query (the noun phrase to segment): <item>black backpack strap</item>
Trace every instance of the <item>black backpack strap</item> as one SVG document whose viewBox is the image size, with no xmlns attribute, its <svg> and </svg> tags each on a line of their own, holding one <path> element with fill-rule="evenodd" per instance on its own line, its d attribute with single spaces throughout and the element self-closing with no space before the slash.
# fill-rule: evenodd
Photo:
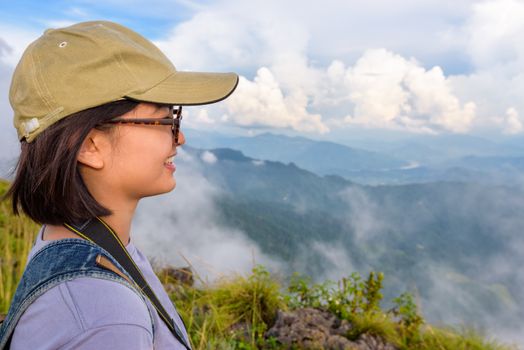
<svg viewBox="0 0 524 350">
<path fill-rule="evenodd" d="M 142 291 L 151 302 L 160 317 L 174 336 L 186 349 L 191 350 L 191 348 L 180 329 L 162 305 L 140 270 L 131 257 L 124 245 L 111 227 L 101 219 L 97 217 L 89 220 L 81 225 L 64 224 L 65 227 L 87 240 L 92 242 L 106 250 L 114 257 L 132 278 L 138 289 Z"/>
</svg>

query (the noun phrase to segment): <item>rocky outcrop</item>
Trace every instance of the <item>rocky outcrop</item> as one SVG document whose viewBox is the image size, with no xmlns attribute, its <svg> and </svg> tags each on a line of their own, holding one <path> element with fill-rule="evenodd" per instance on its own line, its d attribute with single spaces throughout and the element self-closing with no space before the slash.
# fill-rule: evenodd
<svg viewBox="0 0 524 350">
<path fill-rule="evenodd" d="M 338 350 L 397 350 L 393 346 L 384 342 L 378 337 L 365 334 L 361 335 L 356 341 L 351 341 L 346 338 L 351 329 L 350 323 L 345 320 L 340 320 L 334 315 L 326 311 L 312 308 L 305 308 L 287 312 L 281 311 L 278 312 L 276 323 L 266 333 L 266 337 L 273 337 L 281 344 L 289 348 Z"/>
<path fill-rule="evenodd" d="M 157 268 L 156 271 L 157 275 L 167 279 L 167 283 L 171 284 L 176 283 L 181 284 L 185 286 L 194 286 L 194 281 L 193 272 L 190 267 L 186 267 L 176 268 L 169 266 L 162 268 Z"/>
<path fill-rule="evenodd" d="M 362 350 L 397 350 L 394 346 L 385 342 L 384 340 L 379 337 L 373 335 L 367 334 L 361 334 L 355 342 L 355 349 Z"/>
<path fill-rule="evenodd" d="M 326 311 L 310 308 L 293 310 L 289 312 L 278 311 L 277 318 L 275 325 L 266 333 L 266 337 L 274 337 L 282 344 L 291 347 L 310 349 L 339 349 L 341 350 L 352 349 L 352 342 L 343 336 L 348 333 L 351 328 L 350 324 L 346 321 L 341 321 L 337 317 Z"/>
</svg>

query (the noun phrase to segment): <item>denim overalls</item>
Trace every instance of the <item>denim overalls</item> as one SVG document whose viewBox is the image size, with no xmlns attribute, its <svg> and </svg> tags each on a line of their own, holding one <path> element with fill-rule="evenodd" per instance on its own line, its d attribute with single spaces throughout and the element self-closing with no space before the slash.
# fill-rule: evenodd
<svg viewBox="0 0 524 350">
<path fill-rule="evenodd" d="M 8 349 L 11 337 L 20 318 L 26 309 L 42 294 L 61 283 L 81 277 L 87 277 L 104 279 L 114 281 L 125 285 L 134 291 L 145 303 L 150 315 L 152 328 L 154 333 L 154 324 L 153 317 L 144 297 L 136 288 L 116 273 L 112 271 L 97 265 L 96 258 L 100 254 L 109 260 L 132 281 L 131 278 L 114 258 L 104 249 L 88 241 L 80 239 L 63 239 L 49 243 L 35 254 L 28 264 L 17 288 L 8 313 L 0 328 L 0 350 Z"/>
</svg>

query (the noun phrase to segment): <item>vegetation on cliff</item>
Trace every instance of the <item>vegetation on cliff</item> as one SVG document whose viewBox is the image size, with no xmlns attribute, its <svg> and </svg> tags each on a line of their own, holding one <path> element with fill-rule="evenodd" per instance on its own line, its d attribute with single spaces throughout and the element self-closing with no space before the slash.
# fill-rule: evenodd
<svg viewBox="0 0 524 350">
<path fill-rule="evenodd" d="M 200 283 L 196 286 L 187 279 L 182 282 L 171 273 L 172 269 L 159 269 L 158 274 L 185 321 L 194 349 L 422 349 L 448 349 L 503 350 L 512 348 L 486 339 L 473 331 L 460 331 L 433 327 L 425 323 L 410 294 L 403 294 L 394 300 L 395 307 L 386 311 L 381 309 L 383 274 L 371 273 L 365 279 L 355 273 L 337 282 L 312 283 L 307 277 L 295 275 L 288 282 L 271 275 L 262 267 L 258 266 L 247 276 L 230 276 L 216 281 L 212 284 Z M 9 201 L 1 201 L 0 209 L 0 313 L 5 314 L 23 271 L 28 254 L 39 226 L 24 216 L 12 216 Z M 0 181 L 0 197 L 4 194 L 8 186 L 7 182 Z"/>
<path fill-rule="evenodd" d="M 371 273 L 364 279 L 356 273 L 335 283 L 330 281 L 319 284 L 312 283 L 308 277 L 295 275 L 285 285 L 262 267 L 257 265 L 248 276 L 228 276 L 210 285 L 206 284 L 200 287 L 178 282 L 167 270 L 159 270 L 158 275 L 166 287 L 184 319 L 195 349 L 372 349 L 463 350 L 500 350 L 513 348 L 485 338 L 476 331 L 469 329 L 438 328 L 425 323 L 411 295 L 406 292 L 394 300 L 395 308 L 385 311 L 380 308 L 383 274 Z"/>
</svg>

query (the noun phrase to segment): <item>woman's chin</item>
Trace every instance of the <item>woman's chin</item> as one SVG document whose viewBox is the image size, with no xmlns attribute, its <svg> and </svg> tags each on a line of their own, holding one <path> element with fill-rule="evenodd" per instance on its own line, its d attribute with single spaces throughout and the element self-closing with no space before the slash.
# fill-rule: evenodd
<svg viewBox="0 0 524 350">
<path fill-rule="evenodd" d="M 147 193 L 142 193 L 141 198 L 151 197 L 153 196 L 165 194 L 170 192 L 174 190 L 176 186 L 176 180 L 173 178 L 170 184 L 165 184 L 161 187 L 151 191 Z"/>
</svg>

